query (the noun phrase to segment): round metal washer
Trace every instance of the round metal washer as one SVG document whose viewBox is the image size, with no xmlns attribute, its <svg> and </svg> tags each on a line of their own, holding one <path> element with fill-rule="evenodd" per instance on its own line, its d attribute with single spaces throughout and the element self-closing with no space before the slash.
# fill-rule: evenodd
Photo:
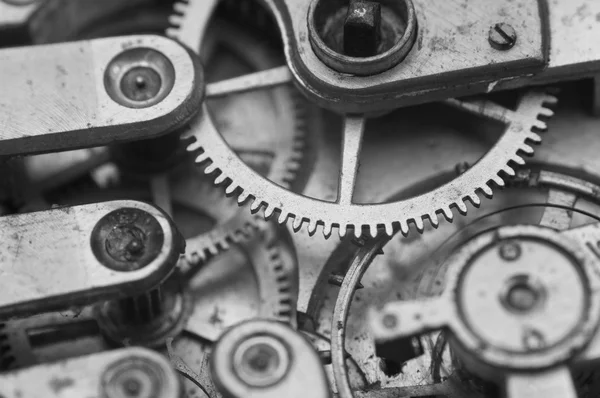
<svg viewBox="0 0 600 398">
<path fill-rule="evenodd" d="M 101 386 L 104 398 L 159 398 L 168 393 L 170 386 L 166 385 L 167 378 L 161 365 L 151 361 L 149 358 L 135 357 L 130 357 L 118 361 L 107 368 L 101 379 Z"/>
<path fill-rule="evenodd" d="M 125 50 L 113 58 L 108 65 L 105 72 L 104 81 L 105 88 L 110 97 L 116 102 L 128 108 L 147 108 L 159 103 L 171 92 L 175 82 L 175 68 L 169 59 L 164 54 L 152 49 L 139 47 Z"/>
</svg>

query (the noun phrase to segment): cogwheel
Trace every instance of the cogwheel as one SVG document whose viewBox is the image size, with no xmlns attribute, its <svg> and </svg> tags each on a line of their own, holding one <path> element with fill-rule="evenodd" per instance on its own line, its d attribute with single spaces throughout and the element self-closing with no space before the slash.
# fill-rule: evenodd
<svg viewBox="0 0 600 398">
<path fill-rule="evenodd" d="M 255 253 L 254 260 L 258 262 L 255 266 L 259 286 L 260 304 L 259 317 L 294 324 L 296 320 L 295 314 L 296 306 L 295 297 L 297 297 L 295 278 L 297 274 L 296 264 L 288 247 L 278 238 L 277 229 L 273 224 L 267 224 L 263 229 L 262 239 L 266 245 L 266 250 Z"/>
<path fill-rule="evenodd" d="M 4 323 L 0 323 L 0 372 L 13 370 L 32 365 L 36 362 L 29 340 L 26 329 L 20 325 L 19 321 L 12 321 Z"/>
<path fill-rule="evenodd" d="M 354 230 L 355 236 L 359 237 L 368 231 L 373 238 L 382 231 L 389 237 L 399 230 L 404 234 L 409 233 L 409 224 L 413 224 L 420 233 L 424 228 L 424 220 L 428 219 L 435 228 L 439 224 L 438 215 L 442 214 L 450 222 L 453 218 L 453 208 L 463 215 L 467 212 L 466 200 L 478 207 L 481 201 L 480 194 L 491 198 L 493 186 L 504 187 L 505 177 L 515 175 L 514 165 L 524 165 L 523 155 L 533 155 L 533 148 L 528 144 L 541 142 L 538 132 L 546 129 L 546 124 L 539 117 L 550 117 L 554 114 L 547 106 L 557 102 L 555 97 L 541 91 L 532 91 L 523 95 L 514 111 L 492 102 L 484 100 L 447 100 L 449 105 L 474 114 L 501 122 L 506 126 L 505 132 L 496 143 L 475 165 L 452 181 L 430 192 L 411 198 L 395 202 L 376 204 L 354 204 L 352 200 L 365 124 L 365 118 L 357 116 L 346 116 L 343 137 L 343 149 L 338 198 L 336 202 L 328 202 L 296 194 L 265 179 L 252 170 L 231 151 L 215 127 L 205 108 L 191 124 L 186 137 L 191 139 L 187 150 L 196 154 L 196 161 L 213 180 L 215 184 L 224 186 L 227 196 L 236 196 L 239 204 L 251 203 L 250 208 L 253 214 L 263 208 L 265 219 L 275 216 L 281 225 L 293 218 L 292 228 L 297 231 L 307 222 L 309 234 L 314 234 L 320 224 L 326 237 L 330 236 L 334 227 L 338 228 L 340 236 L 345 236 L 348 229 Z"/>
<path fill-rule="evenodd" d="M 189 285 L 194 297 L 194 309 L 187 326 L 188 330 L 210 341 L 216 341 L 224 330 L 244 320 L 255 317 L 275 320 L 294 325 L 296 320 L 296 307 L 298 266 L 292 244 L 285 239 L 287 231 L 279 229 L 275 224 L 262 221 L 265 225 L 247 241 L 237 245 L 227 252 L 221 254 L 203 267 L 193 267 L 188 275 Z"/>
<path fill-rule="evenodd" d="M 9 370 L 13 367 L 16 360 L 14 355 L 13 355 L 11 350 L 11 346 L 8 341 L 8 337 L 4 330 L 6 325 L 0 322 L 0 371 L 5 371 Z"/>
<path fill-rule="evenodd" d="M 284 123 L 276 121 L 267 124 L 265 129 L 251 139 L 268 144 L 272 157 L 267 169 L 258 171 L 275 184 L 287 188 L 296 180 L 297 173 L 300 168 L 307 135 L 310 108 L 293 87 L 278 87 L 269 91 L 276 108 L 274 116 L 279 119 L 291 114 Z M 225 205 L 231 205 L 230 210 L 222 208 L 223 212 L 217 212 L 217 224 L 209 233 L 196 237 L 189 242 L 186 257 L 189 263 L 193 265 L 206 261 L 209 257 L 229 248 L 232 243 L 238 243 L 246 239 L 257 226 L 258 219 L 243 211 L 231 212 L 231 208 L 237 209 L 235 202 L 222 201 L 222 193 L 214 202 L 220 201 Z M 206 40 L 210 42 L 216 37 L 221 45 L 242 58 L 256 70 L 267 69 L 274 66 L 274 56 L 259 42 L 238 29 L 222 21 L 214 21 Z M 175 12 L 170 21 L 177 25 L 167 29 L 167 35 L 184 42 L 194 49 L 198 49 L 201 42 L 197 39 L 203 36 L 202 24 L 198 23 L 198 18 L 205 18 L 212 5 L 199 2 L 175 2 Z M 208 102 L 209 108 L 213 105 L 221 114 L 219 118 L 223 124 L 230 124 L 233 109 L 229 103 L 223 104 L 217 99 Z M 176 195 L 181 199 L 193 196 L 180 190 Z M 229 141 L 236 142 L 236 137 L 244 140 L 243 136 L 233 134 Z M 237 123 L 240 129 L 244 128 L 248 123 Z M 203 204 L 188 204 L 197 208 Z M 224 135 L 227 139 L 231 135 L 224 131 Z M 203 191 L 207 189 L 198 188 Z"/>
</svg>

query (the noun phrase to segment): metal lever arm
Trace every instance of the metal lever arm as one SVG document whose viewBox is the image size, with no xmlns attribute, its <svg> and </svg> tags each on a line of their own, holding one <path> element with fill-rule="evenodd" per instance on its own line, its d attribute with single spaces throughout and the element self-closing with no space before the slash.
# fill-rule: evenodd
<svg viewBox="0 0 600 398">
<path fill-rule="evenodd" d="M 157 208 L 148 204 L 134 201 L 114 201 L 88 205 L 59 208 L 48 211 L 7 216 L 0 219 L 0 319 L 48 311 L 105 300 L 137 295 L 155 287 L 167 278 L 173 270 L 184 247 L 181 237 L 168 218 Z"/>
<path fill-rule="evenodd" d="M 39 46 L 7 49 L 0 51 L 0 156 L 39 153 L 105 145 L 117 142 L 154 138 L 184 125 L 199 110 L 203 95 L 202 69 L 186 49 L 174 41 L 158 36 L 140 35 Z"/>
<path fill-rule="evenodd" d="M 179 378 L 166 358 L 148 349 L 131 347 L 37 366 L 14 372 L 0 374 L 0 396 L 4 398 L 21 398 L 58 397 L 62 398 L 101 397 L 111 398 L 127 396 L 173 398 L 180 397 L 181 389 Z"/>
</svg>

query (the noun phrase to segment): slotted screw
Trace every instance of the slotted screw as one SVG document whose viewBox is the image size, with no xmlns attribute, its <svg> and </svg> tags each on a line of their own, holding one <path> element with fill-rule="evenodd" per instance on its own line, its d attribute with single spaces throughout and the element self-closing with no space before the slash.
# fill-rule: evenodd
<svg viewBox="0 0 600 398">
<path fill-rule="evenodd" d="M 501 51 L 505 51 L 511 49 L 515 44 L 517 40 L 517 35 L 515 30 L 510 24 L 504 23 L 497 23 L 490 28 L 488 40 L 492 47 L 497 50 Z"/>
</svg>

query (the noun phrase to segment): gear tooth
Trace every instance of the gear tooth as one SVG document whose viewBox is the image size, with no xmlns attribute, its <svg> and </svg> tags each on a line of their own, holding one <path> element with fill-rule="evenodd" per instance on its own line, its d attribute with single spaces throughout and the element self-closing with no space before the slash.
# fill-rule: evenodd
<svg viewBox="0 0 600 398">
<path fill-rule="evenodd" d="M 188 10 L 188 4 L 180 1 L 176 1 L 173 5 L 174 11 L 177 13 L 181 14 L 185 14 Z"/>
<path fill-rule="evenodd" d="M 545 93 L 543 103 L 549 106 L 556 105 L 558 102 L 558 97 L 554 95 L 547 93 Z"/>
<path fill-rule="evenodd" d="M 468 199 L 473 205 L 474 206 L 478 208 L 481 204 L 481 200 L 477 194 L 476 193 L 472 193 L 474 194 L 471 194 L 467 197 Z"/>
<path fill-rule="evenodd" d="M 547 125 L 544 121 L 538 120 L 537 120 L 533 123 L 533 127 L 542 131 L 546 131 L 548 129 Z"/>
<path fill-rule="evenodd" d="M 224 251 L 229 250 L 230 246 L 229 242 L 227 240 L 223 240 L 220 243 L 221 247 L 221 251 L 222 249 Z M 237 234 L 235 234 L 232 236 L 239 240 L 239 237 L 238 239 Z"/>
<path fill-rule="evenodd" d="M 522 144 L 520 148 L 520 150 L 524 152 L 525 154 L 529 155 L 533 155 L 534 153 L 534 149 L 530 146 L 526 144 Z"/>
<path fill-rule="evenodd" d="M 187 146 L 186 150 L 189 152 L 194 152 L 198 151 L 201 147 L 201 144 L 197 141 L 191 141 Z M 195 163 L 201 163 L 207 160 L 208 159 L 208 155 L 204 153 L 203 153 L 196 155 Z"/>
<path fill-rule="evenodd" d="M 183 19 L 181 15 L 175 14 L 171 14 L 168 19 L 169 24 L 174 27 L 180 27 L 183 21 Z"/>
<path fill-rule="evenodd" d="M 196 265 L 206 260 L 206 257 L 203 252 L 199 253 L 196 251 L 189 253 L 186 257 L 188 261 L 191 265 Z"/>
<path fill-rule="evenodd" d="M 484 195 L 488 198 L 492 198 L 493 196 L 493 191 L 491 187 L 486 184 L 482 186 L 481 189 Z"/>
<path fill-rule="evenodd" d="M 439 226 L 439 219 L 436 213 L 431 213 L 427 215 L 427 216 L 432 226 L 432 227 L 437 229 Z"/>
<path fill-rule="evenodd" d="M 167 28 L 165 33 L 167 37 L 174 39 L 179 39 L 179 31 L 178 29 L 173 27 L 168 27 L 170 28 Z"/>
<path fill-rule="evenodd" d="M 394 233 L 394 228 L 392 224 L 393 223 L 385 223 L 385 231 L 386 235 L 391 237 Z"/>
<path fill-rule="evenodd" d="M 198 261 L 200 262 L 204 262 L 208 261 L 208 257 L 206 253 L 205 252 L 201 252 L 199 253 L 198 254 Z"/>
<path fill-rule="evenodd" d="M 347 225 L 345 224 L 340 224 L 338 228 L 338 232 L 340 237 L 343 238 L 346 236 L 347 232 Z"/>
<path fill-rule="evenodd" d="M 361 227 L 355 225 L 354 227 L 353 225 L 353 230 L 355 238 L 358 239 L 362 237 L 363 233 L 362 228 L 359 228 Z"/>
<path fill-rule="evenodd" d="M 234 194 L 234 193 L 236 189 L 236 185 L 232 183 L 229 183 L 225 188 L 225 195 L 229 197 Z M 238 196 L 238 200 L 239 202 L 239 198 Z"/>
<path fill-rule="evenodd" d="M 511 167 L 507 165 L 505 165 L 502 169 L 506 174 L 512 177 L 516 174 L 514 169 Z"/>
<path fill-rule="evenodd" d="M 299 162 L 303 159 L 305 155 L 304 152 L 306 148 L 306 146 L 305 142 L 298 139 L 296 139 L 293 144 L 294 148 L 293 149 L 293 155 L 292 155 L 295 160 Z"/>
<path fill-rule="evenodd" d="M 497 175 L 492 178 L 492 180 L 493 182 L 500 187 L 504 187 L 505 186 L 505 182 L 504 181 L 500 176 Z"/>
<path fill-rule="evenodd" d="M 318 224 L 317 223 L 316 221 L 311 219 L 309 222 L 308 228 L 308 232 L 310 236 L 312 236 L 316 233 Z"/>
<path fill-rule="evenodd" d="M 210 254 L 214 256 L 218 254 L 219 252 L 218 248 L 214 244 L 210 246 L 206 249 L 208 250 Z"/>
<path fill-rule="evenodd" d="M 213 173 L 217 170 L 217 168 L 216 164 L 212 163 L 208 165 L 207 165 L 204 170 L 204 174 L 209 175 Z"/>
<path fill-rule="evenodd" d="M 538 144 L 542 142 L 542 139 L 540 135 L 534 132 L 530 132 L 532 133 L 528 134 L 527 139 L 528 139 L 532 142 Z"/>
<path fill-rule="evenodd" d="M 453 221 L 454 217 L 454 215 L 449 207 L 445 207 L 441 209 L 442 214 L 446 220 L 446 221 L 451 222 Z"/>
<path fill-rule="evenodd" d="M 255 200 L 251 203 L 250 208 L 251 212 L 254 213 L 258 212 L 261 207 L 262 203 L 258 200 Z"/>
<path fill-rule="evenodd" d="M 264 211 L 264 215 L 266 219 L 270 219 L 272 216 L 275 210 L 274 206 L 267 206 Z"/>
<path fill-rule="evenodd" d="M 298 232 L 301 228 L 303 223 L 303 219 L 300 217 L 295 217 L 293 223 L 292 227 L 295 232 Z"/>
<path fill-rule="evenodd" d="M 409 231 L 409 226 L 407 222 L 403 220 L 400 223 L 400 230 L 403 235 L 407 235 Z"/>
<path fill-rule="evenodd" d="M 227 178 L 224 174 L 221 174 L 215 178 L 214 183 L 216 185 L 220 185 L 224 183 Z M 232 185 L 234 184 L 230 184 L 228 187 Z"/>
<path fill-rule="evenodd" d="M 378 235 L 378 228 L 376 224 L 369 224 L 368 226 L 369 230 L 369 233 L 372 238 L 376 238 Z"/>
<path fill-rule="evenodd" d="M 196 142 L 198 141 L 196 138 L 194 130 L 189 128 L 184 128 L 180 133 L 180 140 L 185 142 L 191 140 L 195 140 Z M 172 28 L 168 28 L 167 31 L 170 30 L 175 30 Z"/>
<path fill-rule="evenodd" d="M 281 211 L 281 212 L 278 218 L 278 223 L 282 225 L 284 225 L 287 221 L 289 215 L 287 212 Z"/>
<path fill-rule="evenodd" d="M 542 116 L 550 118 L 550 117 L 554 116 L 555 112 L 551 109 L 546 107 L 542 107 L 539 111 L 539 115 Z"/>
<path fill-rule="evenodd" d="M 511 159 L 511 160 L 517 164 L 517 165 L 522 166 L 526 164 L 525 160 L 520 156 L 516 155 Z"/>
<path fill-rule="evenodd" d="M 460 200 L 456 202 L 456 207 L 457 209 L 461 215 L 466 215 L 467 213 L 467 207 L 466 203 L 462 200 Z"/>
<path fill-rule="evenodd" d="M 288 162 L 286 166 L 287 170 L 287 173 L 292 174 L 292 172 L 297 171 L 300 167 L 301 166 L 294 158 L 292 161 Z"/>
<path fill-rule="evenodd" d="M 237 201 L 239 205 L 243 205 L 249 198 L 249 193 L 245 191 L 242 191 L 239 195 L 237 199 Z M 226 191 L 227 193 L 227 190 L 231 189 L 232 190 L 228 193 L 231 194 L 235 191 L 235 184 L 231 183 L 227 188 Z"/>
<path fill-rule="evenodd" d="M 325 236 L 326 239 L 329 239 L 330 235 L 331 237 L 333 227 L 332 224 L 328 223 L 325 223 L 323 227 L 323 232 Z"/>
<path fill-rule="evenodd" d="M 414 221 L 416 228 L 419 233 L 422 233 L 424 230 L 424 222 L 422 218 L 420 217 L 416 218 L 415 217 Z"/>
</svg>

